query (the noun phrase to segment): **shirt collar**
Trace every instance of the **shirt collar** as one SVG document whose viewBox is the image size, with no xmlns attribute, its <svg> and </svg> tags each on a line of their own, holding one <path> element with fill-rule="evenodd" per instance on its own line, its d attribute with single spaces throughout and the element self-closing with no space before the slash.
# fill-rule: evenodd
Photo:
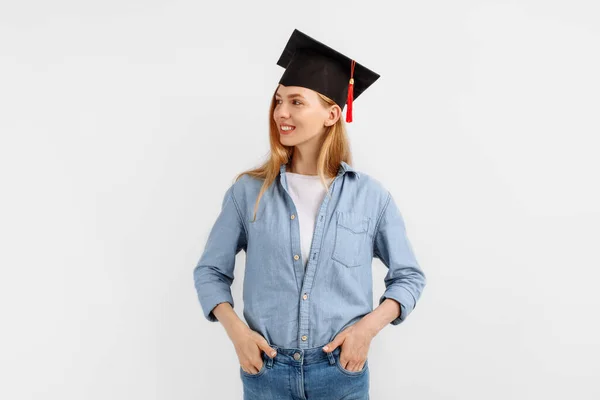
<svg viewBox="0 0 600 400">
<path fill-rule="evenodd" d="M 341 175 L 347 172 L 351 172 L 356 175 L 357 178 L 360 178 L 360 173 L 355 169 L 344 161 L 341 161 L 340 167 L 339 167 L 338 171 L 338 175 Z M 280 167 L 280 175 L 284 175 L 286 171 L 286 164 L 282 163 Z"/>
</svg>

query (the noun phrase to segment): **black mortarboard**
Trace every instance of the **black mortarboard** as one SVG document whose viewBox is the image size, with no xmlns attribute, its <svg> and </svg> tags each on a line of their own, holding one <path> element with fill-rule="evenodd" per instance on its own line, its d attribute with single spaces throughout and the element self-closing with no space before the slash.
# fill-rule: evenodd
<svg viewBox="0 0 600 400">
<path fill-rule="evenodd" d="M 277 63 L 286 69 L 281 78 L 279 83 L 285 86 L 298 86 L 308 88 L 320 93 L 334 100 L 343 111 L 345 103 L 349 104 L 346 113 L 346 122 L 352 122 L 352 102 L 381 76 L 335 50 L 295 29 L 289 39 Z"/>
</svg>

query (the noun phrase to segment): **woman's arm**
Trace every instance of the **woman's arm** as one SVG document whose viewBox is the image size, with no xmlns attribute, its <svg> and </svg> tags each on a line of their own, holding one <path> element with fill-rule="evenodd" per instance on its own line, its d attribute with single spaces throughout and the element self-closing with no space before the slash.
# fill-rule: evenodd
<svg viewBox="0 0 600 400">
<path fill-rule="evenodd" d="M 225 329 L 229 337 L 233 341 L 235 341 L 239 334 L 245 332 L 249 329 L 247 325 L 239 317 L 229 302 L 224 302 L 219 304 L 214 308 L 213 313 L 215 316 L 221 323 Z"/>
<path fill-rule="evenodd" d="M 221 211 L 211 230 L 202 255 L 193 272 L 196 291 L 206 319 L 212 322 L 217 321 L 214 311 L 215 307 L 221 303 L 227 302 L 232 309 L 234 305 L 231 288 L 234 278 L 235 259 L 238 252 L 246 248 L 246 234 L 233 193 L 234 184 L 226 192 L 223 199 Z"/>
<path fill-rule="evenodd" d="M 386 290 L 379 300 L 380 306 L 387 298 L 397 302 L 401 310 L 398 316 L 391 321 L 391 325 L 397 325 L 405 320 L 415 307 L 426 284 L 426 277 L 418 263 L 407 235 L 404 219 L 390 192 L 377 226 L 374 241 L 374 256 L 380 259 L 388 269 L 385 279 Z M 397 306 L 392 304 L 386 307 L 386 311 Z M 388 312 L 383 312 L 379 315 L 387 316 Z"/>
<path fill-rule="evenodd" d="M 365 327 L 366 331 L 369 332 L 370 336 L 374 337 L 384 328 L 393 321 L 401 317 L 401 305 L 396 301 L 392 299 L 386 298 L 377 308 L 370 313 L 364 316 L 356 325 Z"/>
</svg>

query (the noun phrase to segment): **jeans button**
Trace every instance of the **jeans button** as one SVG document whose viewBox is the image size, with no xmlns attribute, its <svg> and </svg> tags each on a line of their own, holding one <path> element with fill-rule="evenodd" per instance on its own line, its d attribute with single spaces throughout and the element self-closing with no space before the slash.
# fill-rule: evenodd
<svg viewBox="0 0 600 400">
<path fill-rule="evenodd" d="M 301 354 L 299 353 L 295 353 L 293 356 L 295 360 L 299 360 L 301 358 Z"/>
</svg>

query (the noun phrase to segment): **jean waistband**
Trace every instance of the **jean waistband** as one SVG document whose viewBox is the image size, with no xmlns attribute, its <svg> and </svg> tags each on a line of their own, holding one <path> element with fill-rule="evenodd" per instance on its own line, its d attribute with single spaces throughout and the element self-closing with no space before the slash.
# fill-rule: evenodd
<svg viewBox="0 0 600 400">
<path fill-rule="evenodd" d="M 278 352 L 277 353 L 274 359 L 279 362 L 291 365 L 309 364 L 321 362 L 330 360 L 330 356 L 321 348 L 325 345 L 308 349 L 292 348 L 284 348 L 274 345 L 269 345 Z M 340 351 L 340 347 L 339 346 L 328 354 L 339 355 Z"/>
</svg>

